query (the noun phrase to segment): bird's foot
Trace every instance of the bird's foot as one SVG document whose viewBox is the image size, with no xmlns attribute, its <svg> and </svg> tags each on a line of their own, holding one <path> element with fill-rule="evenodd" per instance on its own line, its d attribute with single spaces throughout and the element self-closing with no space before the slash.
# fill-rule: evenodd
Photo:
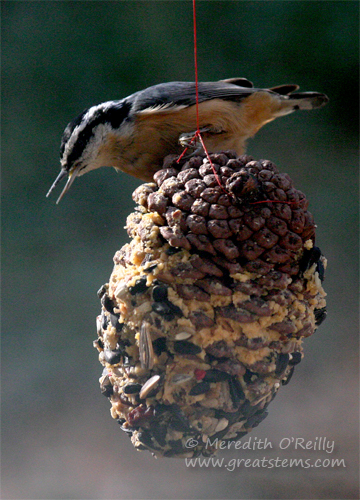
<svg viewBox="0 0 360 500">
<path fill-rule="evenodd" d="M 196 154 L 202 153 L 204 152 L 203 148 L 202 143 L 199 136 L 204 133 L 209 132 L 209 128 L 204 127 L 197 132 L 184 133 L 179 136 L 179 142 L 182 147 L 187 149 L 191 149 L 191 155 Z"/>
</svg>

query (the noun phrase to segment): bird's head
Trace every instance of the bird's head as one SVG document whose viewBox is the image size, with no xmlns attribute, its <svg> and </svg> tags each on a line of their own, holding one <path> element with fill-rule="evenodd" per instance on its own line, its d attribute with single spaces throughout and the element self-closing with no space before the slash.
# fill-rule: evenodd
<svg viewBox="0 0 360 500">
<path fill-rule="evenodd" d="M 57 201 L 58 204 L 74 182 L 75 178 L 102 166 L 112 166 L 112 156 L 108 146 L 110 136 L 118 135 L 122 125 L 128 116 L 128 108 L 124 101 L 109 101 L 87 109 L 68 124 L 64 131 L 61 142 L 60 151 L 60 158 L 61 170 L 47 194 L 48 197 L 59 182 L 67 176 L 67 182 Z"/>
</svg>

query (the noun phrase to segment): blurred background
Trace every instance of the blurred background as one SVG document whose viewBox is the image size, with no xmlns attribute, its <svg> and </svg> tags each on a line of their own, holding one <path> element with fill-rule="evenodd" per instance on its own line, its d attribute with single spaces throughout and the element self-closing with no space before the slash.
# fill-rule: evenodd
<svg viewBox="0 0 360 500">
<path fill-rule="evenodd" d="M 2 499 L 273 499 L 358 499 L 358 241 L 358 52 L 359 4 L 355 1 L 272 1 L 197 1 L 199 80 L 207 81 L 244 75 L 259 87 L 298 82 L 302 90 L 323 91 L 331 98 L 328 106 L 321 110 L 294 114 L 265 126 L 247 148 L 256 159 L 267 158 L 292 177 L 297 187 L 306 193 L 318 227 L 317 242 L 329 260 L 325 284 L 329 315 L 313 337 L 305 341 L 305 357 L 289 385 L 283 388 L 270 406 L 270 415 L 251 435 L 270 441 L 274 448 L 265 450 L 235 450 L 219 453 L 226 463 L 233 458 L 342 458 L 346 467 L 294 468 L 265 468 L 187 467 L 184 460 L 152 458 L 148 452 L 138 453 L 110 415 L 110 402 L 100 394 L 98 379 L 102 370 L 91 342 L 96 338 L 95 319 L 101 308 L 95 293 L 111 274 L 113 254 L 128 240 L 123 226 L 134 205 L 130 195 L 139 182 L 111 169 L 100 169 L 78 180 L 59 205 L 54 205 L 61 188 L 48 199 L 44 196 L 59 171 L 59 142 L 65 125 L 85 108 L 103 101 L 121 98 L 143 88 L 168 80 L 194 80 L 192 1 L 151 1 L 77 2 L 2 1 L 2 173 L 3 188 L 2 471 Z M 335 442 L 334 452 L 280 449 L 281 439 L 295 437 L 311 441 L 320 436 Z"/>
</svg>

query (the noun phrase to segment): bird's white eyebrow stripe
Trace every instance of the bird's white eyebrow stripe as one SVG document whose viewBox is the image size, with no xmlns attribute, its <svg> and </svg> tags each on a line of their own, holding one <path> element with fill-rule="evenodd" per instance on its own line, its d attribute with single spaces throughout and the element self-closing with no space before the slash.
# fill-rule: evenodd
<svg viewBox="0 0 360 500">
<path fill-rule="evenodd" d="M 164 104 L 160 104 L 148 107 L 137 111 L 136 114 L 142 114 L 159 113 L 163 113 L 175 111 L 179 111 L 180 110 L 189 107 L 186 105 L 177 105 L 174 103 L 166 103 Z"/>
</svg>

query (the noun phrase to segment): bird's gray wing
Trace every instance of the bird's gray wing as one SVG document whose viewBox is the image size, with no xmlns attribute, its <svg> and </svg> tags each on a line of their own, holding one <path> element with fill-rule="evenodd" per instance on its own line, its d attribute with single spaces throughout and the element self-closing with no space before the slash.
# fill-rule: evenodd
<svg viewBox="0 0 360 500">
<path fill-rule="evenodd" d="M 300 104 L 294 103 L 294 109 L 312 109 L 320 107 L 328 102 L 328 98 L 324 94 L 315 92 L 291 93 L 300 88 L 294 84 L 282 85 L 268 89 L 253 88 L 252 83 L 243 78 L 233 78 L 226 80 L 222 80 L 215 82 L 199 82 L 198 89 L 199 103 L 209 100 L 218 99 L 239 102 L 254 93 L 261 91 L 265 91 L 277 96 L 285 102 L 295 100 Z M 159 84 L 138 92 L 124 100 L 131 103 L 130 117 L 137 114 L 148 113 L 158 113 L 180 109 L 186 107 L 196 105 L 196 91 L 194 82 L 184 82 L 178 81 Z M 305 102 L 306 105 L 301 105 Z"/>
<path fill-rule="evenodd" d="M 191 106 L 196 104 L 196 91 L 194 82 L 170 82 L 152 86 L 129 97 L 133 100 L 132 114 L 156 111 L 174 110 L 178 108 Z M 199 103 L 209 100 L 218 99 L 240 101 L 251 94 L 258 90 L 250 87 L 251 83 L 244 79 L 230 79 L 239 83 L 235 84 L 227 81 L 209 82 L 199 82 L 198 87 Z M 240 83 L 249 85 L 240 87 Z"/>
</svg>

